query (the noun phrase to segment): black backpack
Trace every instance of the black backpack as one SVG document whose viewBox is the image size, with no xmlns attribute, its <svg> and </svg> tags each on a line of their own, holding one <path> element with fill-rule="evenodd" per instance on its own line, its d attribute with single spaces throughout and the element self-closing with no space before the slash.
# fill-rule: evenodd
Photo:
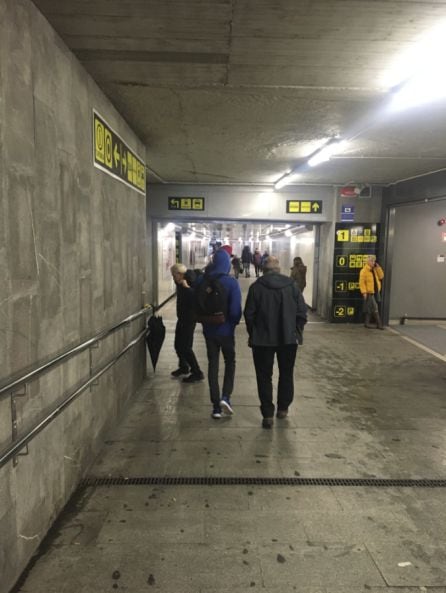
<svg viewBox="0 0 446 593">
<path fill-rule="evenodd" d="M 227 303 L 228 299 L 226 290 L 219 279 L 223 274 L 216 276 L 204 276 L 203 280 L 196 289 L 196 305 L 197 303 L 196 316 L 198 322 L 216 325 L 221 325 L 226 321 L 227 311 Z"/>
</svg>

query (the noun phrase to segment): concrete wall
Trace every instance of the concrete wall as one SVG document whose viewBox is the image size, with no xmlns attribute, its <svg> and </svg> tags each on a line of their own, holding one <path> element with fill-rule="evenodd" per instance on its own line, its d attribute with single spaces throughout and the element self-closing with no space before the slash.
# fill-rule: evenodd
<svg viewBox="0 0 446 593">
<path fill-rule="evenodd" d="M 146 250 L 145 197 L 92 166 L 92 108 L 96 109 L 137 153 L 144 154 L 143 146 L 29 0 L 0 0 L 0 382 L 5 384 L 10 377 L 82 341 L 139 309 L 146 280 Z M 20 459 L 17 468 L 10 463 L 0 469 L 0 593 L 6 593 L 25 566 L 95 455 L 104 432 L 113 425 L 127 399 L 142 380 L 145 370 L 144 343 L 125 357 L 102 379 L 97 387 L 84 393 L 71 408 L 46 429 L 30 444 L 29 455 Z M 18 422 L 20 435 L 76 384 L 88 377 L 90 363 L 88 351 L 29 385 L 26 396 L 18 401 Z M 110 336 L 93 354 L 94 366 L 109 359 L 142 327 L 140 321 Z M 0 450 L 11 441 L 11 413 L 9 399 L 0 399 Z"/>
<path fill-rule="evenodd" d="M 446 231 L 446 226 L 438 227 L 438 220 L 446 217 L 446 171 L 436 173 L 392 185 L 384 191 L 382 219 L 388 223 L 385 259 L 387 278 L 385 285 L 384 313 L 386 318 L 397 320 L 406 314 L 413 317 L 446 317 L 446 305 L 443 296 L 446 292 L 446 241 L 443 235 Z"/>
</svg>

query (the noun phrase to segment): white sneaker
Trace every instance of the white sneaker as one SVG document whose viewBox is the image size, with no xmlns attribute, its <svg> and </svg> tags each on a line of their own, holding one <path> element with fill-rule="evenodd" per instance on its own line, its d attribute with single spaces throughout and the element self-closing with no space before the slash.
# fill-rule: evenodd
<svg viewBox="0 0 446 593">
<path fill-rule="evenodd" d="M 217 419 L 223 418 L 222 417 L 222 413 L 220 408 L 215 406 L 214 406 L 212 414 L 212 418 Z"/>
<path fill-rule="evenodd" d="M 228 414 L 231 415 L 235 412 L 231 406 L 229 398 L 225 396 L 224 395 L 220 401 L 220 405 L 223 411 Z"/>
</svg>

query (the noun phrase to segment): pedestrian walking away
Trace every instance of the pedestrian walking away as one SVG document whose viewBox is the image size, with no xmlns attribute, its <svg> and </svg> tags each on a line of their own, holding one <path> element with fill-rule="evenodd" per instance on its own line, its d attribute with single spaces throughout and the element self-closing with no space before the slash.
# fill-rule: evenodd
<svg viewBox="0 0 446 593">
<path fill-rule="evenodd" d="M 245 278 L 250 277 L 250 266 L 252 262 L 252 255 L 251 250 L 249 245 L 245 245 L 243 248 L 241 256 L 241 260 L 245 277 Z"/>
<path fill-rule="evenodd" d="M 238 281 L 229 275 L 231 264 L 229 256 L 224 250 L 220 250 L 215 253 L 212 264 L 208 267 L 205 274 L 196 290 L 196 296 L 198 320 L 202 322 L 206 344 L 208 361 L 208 381 L 212 406 L 212 418 L 217 419 L 222 418 L 222 413 L 233 414 L 231 398 L 233 392 L 236 360 L 235 355 L 235 328 L 241 317 L 241 291 Z M 218 374 L 219 369 L 220 351 L 223 356 L 225 368 L 222 390 L 220 391 Z"/>
<path fill-rule="evenodd" d="M 384 277 L 384 272 L 380 265 L 376 261 L 375 255 L 369 255 L 366 263 L 360 272 L 359 279 L 359 285 L 361 293 L 363 297 L 363 312 L 365 315 L 364 327 L 369 328 L 375 328 L 383 330 L 384 328 L 379 311 L 379 304 L 381 301 L 381 293 L 382 281 Z M 375 319 L 375 325 L 370 324 Z"/>
<path fill-rule="evenodd" d="M 275 409 L 273 401 L 273 391 L 272 380 L 274 360 L 276 355 L 279 369 L 279 375 L 277 393 L 277 418 L 285 419 L 294 397 L 294 367 L 298 346 L 307 318 L 307 308 L 301 292 L 292 279 L 280 273 L 278 258 L 271 256 L 264 261 L 263 275 L 250 286 L 244 311 L 244 315 L 249 336 L 248 344 L 252 348 L 263 427 L 272 428 Z"/>
<path fill-rule="evenodd" d="M 171 373 L 172 377 L 177 378 L 184 376 L 183 383 L 193 383 L 204 380 L 204 376 L 200 368 L 199 364 L 193 351 L 193 338 L 196 325 L 194 289 L 195 274 L 192 270 L 188 270 L 185 265 L 181 263 L 176 263 L 171 268 L 171 273 L 176 285 L 177 299 L 177 320 L 174 345 L 179 361 L 179 367 Z"/>
<path fill-rule="evenodd" d="M 301 258 L 302 257 L 295 257 L 293 261 L 293 266 L 291 269 L 290 277 L 294 280 L 302 293 L 303 293 L 306 286 L 306 278 L 307 266 L 305 266 Z"/>
<path fill-rule="evenodd" d="M 231 264 L 233 269 L 234 275 L 234 276 L 237 280 L 239 277 L 241 264 L 240 262 L 240 258 L 235 254 L 234 253 L 231 257 Z"/>
<path fill-rule="evenodd" d="M 256 277 L 259 277 L 262 270 L 262 255 L 259 250 L 260 249 L 256 248 L 253 255 L 253 261 L 255 269 L 255 273 Z"/>
</svg>

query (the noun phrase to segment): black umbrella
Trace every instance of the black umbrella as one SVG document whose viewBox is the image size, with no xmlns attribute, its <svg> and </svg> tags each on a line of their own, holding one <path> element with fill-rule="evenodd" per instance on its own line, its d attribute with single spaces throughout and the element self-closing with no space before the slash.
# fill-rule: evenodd
<svg viewBox="0 0 446 593">
<path fill-rule="evenodd" d="M 165 338 L 166 329 L 164 325 L 161 317 L 152 316 L 149 320 L 147 328 L 148 332 L 146 338 L 146 342 L 150 355 L 153 367 L 154 371 L 155 370 L 161 348 Z"/>
</svg>

